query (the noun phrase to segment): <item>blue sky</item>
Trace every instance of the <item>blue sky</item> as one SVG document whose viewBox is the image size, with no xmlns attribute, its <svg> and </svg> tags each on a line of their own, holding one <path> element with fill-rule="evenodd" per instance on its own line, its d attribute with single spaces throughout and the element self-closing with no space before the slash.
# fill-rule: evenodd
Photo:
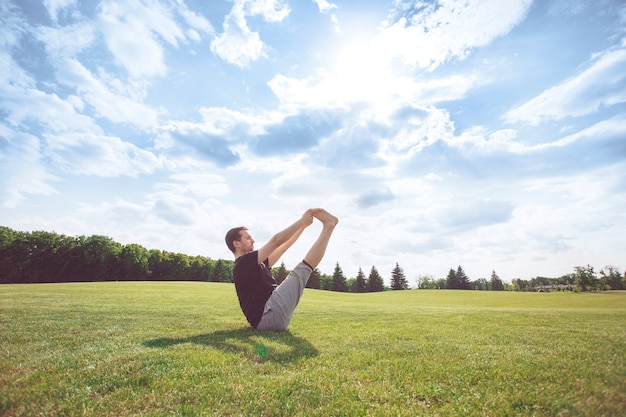
<svg viewBox="0 0 626 417">
<path fill-rule="evenodd" d="M 489 277 L 493 269 L 503 279 L 566 275 L 579 265 L 624 267 L 626 216 L 626 5 L 621 1 L 561 0 L 482 0 L 412 1 L 146 0 L 140 1 L 0 0 L 0 224 L 20 231 L 45 230 L 71 235 L 103 234 L 118 241 L 189 254 L 231 259 L 222 237 L 231 226 L 246 225 L 260 245 L 310 207 L 325 207 L 341 219 L 320 270 L 331 274 L 337 261 L 348 278 L 375 265 L 387 281 L 397 261 L 413 286 L 419 275 L 442 277 L 460 264 L 471 279 Z M 284 258 L 287 268 L 297 264 L 320 230 L 316 222 Z"/>
</svg>

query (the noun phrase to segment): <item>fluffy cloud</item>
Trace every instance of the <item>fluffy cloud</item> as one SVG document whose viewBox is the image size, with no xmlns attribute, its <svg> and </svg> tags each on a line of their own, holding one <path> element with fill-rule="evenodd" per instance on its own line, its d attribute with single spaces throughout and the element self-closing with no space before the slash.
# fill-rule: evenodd
<svg viewBox="0 0 626 417">
<path fill-rule="evenodd" d="M 454 125 L 450 119 L 449 114 L 444 110 L 433 108 L 426 108 L 406 107 L 398 110 L 391 119 L 393 123 L 391 126 L 392 132 L 388 139 L 382 148 L 382 153 L 390 155 L 401 155 L 404 157 L 409 157 L 426 147 L 431 145 L 440 140 L 452 141 L 452 135 L 454 131 Z"/>
<path fill-rule="evenodd" d="M 285 117 L 280 123 L 273 125 L 268 125 L 265 129 L 265 133 L 257 137 L 256 142 L 253 146 L 254 151 L 260 155 L 286 154 L 293 153 L 302 152 L 316 145 L 339 127 L 339 119 L 331 113 L 319 112 L 306 112 L 301 114 Z"/>
<path fill-rule="evenodd" d="M 391 55 L 400 57 L 406 63 L 433 70 L 452 58 L 465 59 L 472 49 L 487 45 L 494 39 L 507 33 L 524 19 L 533 0 L 519 0 L 503 2 L 496 0 L 449 0 L 434 3 L 416 2 L 398 2 L 397 9 L 398 19 L 394 16 L 387 21 L 387 26 L 380 36 Z"/>
<path fill-rule="evenodd" d="M 217 202 L 217 199 L 229 193 L 229 189 L 221 176 L 215 174 L 199 172 L 201 173 L 181 173 L 170 176 L 168 181 L 157 183 L 152 192 L 146 194 L 146 205 L 151 207 L 151 211 L 155 216 L 173 226 L 192 226 L 198 223 L 203 218 L 208 208 Z"/>
<path fill-rule="evenodd" d="M 203 16 L 190 10 L 182 1 L 178 1 L 178 6 L 177 11 L 189 26 L 187 33 L 189 38 L 195 41 L 199 41 L 202 39 L 201 34 L 213 35 L 216 32 L 210 22 Z"/>
<path fill-rule="evenodd" d="M 59 192 L 49 183 L 59 179 L 47 171 L 39 140 L 33 135 L 17 132 L 0 123 L 0 202 L 6 207 L 15 207 L 25 198 L 24 194 L 43 195 L 50 195 Z"/>
<path fill-rule="evenodd" d="M 132 77 L 155 76 L 161 76 L 165 74 L 167 68 L 164 62 L 163 49 L 155 35 L 171 45 L 175 46 L 186 37 L 175 21 L 170 11 L 160 3 L 150 2 L 150 4 L 144 4 L 140 2 L 119 2 L 110 0 L 102 3 L 100 7 L 100 15 L 101 27 L 108 47 L 120 64 L 124 66 Z"/>
<path fill-rule="evenodd" d="M 213 162 L 220 167 L 227 167 L 240 161 L 239 155 L 235 152 L 231 150 L 229 142 L 220 136 L 212 135 L 197 131 L 186 133 L 173 132 L 169 135 L 175 142 L 169 148 L 169 154 L 173 156 L 188 155 L 200 159 L 206 159 Z"/>
<path fill-rule="evenodd" d="M 260 38 L 259 34 L 251 31 L 248 27 L 242 12 L 238 10 L 233 10 L 229 16 L 227 16 L 223 24 L 224 32 L 214 39 L 211 43 L 211 50 L 227 62 L 242 68 L 247 66 L 250 61 L 255 61 L 261 57 L 266 56 L 264 52 L 264 45 Z"/>
<path fill-rule="evenodd" d="M 96 76 L 75 60 L 70 60 L 59 66 L 66 71 L 60 78 L 64 83 L 72 83 L 79 95 L 93 107 L 96 116 L 106 118 L 115 123 L 125 123 L 137 126 L 142 129 L 150 129 L 156 127 L 158 114 L 155 110 L 140 102 L 145 93 L 141 82 L 133 83 L 125 83 L 103 71 Z"/>
<path fill-rule="evenodd" d="M 157 157 L 151 152 L 124 141 L 119 138 L 111 136 L 86 132 L 66 132 L 61 135 L 45 135 L 46 141 L 46 156 L 52 160 L 60 169 L 75 174 L 107 177 L 128 176 L 136 176 L 140 174 L 153 172 L 161 164 Z"/>
<path fill-rule="evenodd" d="M 58 17 L 59 12 L 63 11 L 63 10 L 71 7 L 72 6 L 76 6 L 76 0 L 43 0 L 44 5 L 47 9 L 52 19 L 52 20 L 56 21 Z"/>
<path fill-rule="evenodd" d="M 507 112 L 504 116 L 504 120 L 509 123 L 526 123 L 532 125 L 536 125 L 550 121 L 586 115 L 597 111 L 602 107 L 608 107 L 626 102 L 626 47 L 603 52 L 595 56 L 591 65 L 579 74 L 555 86 L 548 89 L 524 104 Z"/>
<path fill-rule="evenodd" d="M 39 28 L 36 33 L 38 38 L 45 46 L 51 63 L 56 69 L 56 81 L 74 89 L 78 95 L 87 103 L 91 105 L 97 116 L 106 118 L 117 123 L 127 123 L 135 125 L 141 128 L 150 128 L 156 125 L 157 119 L 157 112 L 142 103 L 145 94 L 145 84 L 140 81 L 126 81 L 113 76 L 108 73 L 101 67 L 96 75 L 86 68 L 76 57 L 80 53 L 90 47 L 95 37 L 92 27 L 84 23 L 80 24 L 54 28 L 46 27 Z"/>
<path fill-rule="evenodd" d="M 266 56 L 264 44 L 258 32 L 254 32 L 248 28 L 246 17 L 259 15 L 268 22 L 278 22 L 284 19 L 289 13 L 289 8 L 278 0 L 267 0 L 256 2 L 245 0 L 236 0 L 229 14 L 225 17 L 223 25 L 224 31 L 211 42 L 211 50 L 227 62 L 242 68 L 247 66 L 250 62 Z"/>
<path fill-rule="evenodd" d="M 318 7 L 320 12 L 323 13 L 333 9 L 337 9 L 337 5 L 333 3 L 326 0 L 314 0 Z"/>
</svg>

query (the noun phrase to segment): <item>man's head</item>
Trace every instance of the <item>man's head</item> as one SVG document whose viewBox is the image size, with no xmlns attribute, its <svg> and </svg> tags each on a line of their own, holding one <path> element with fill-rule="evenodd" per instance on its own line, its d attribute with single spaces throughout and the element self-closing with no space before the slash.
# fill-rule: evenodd
<svg viewBox="0 0 626 417">
<path fill-rule="evenodd" d="M 246 243 L 253 248 L 254 241 L 251 237 L 247 232 L 248 228 L 241 226 L 230 229 L 227 233 L 225 238 L 226 244 L 233 254 L 236 254 L 237 249 L 249 249 L 247 248 L 241 248 L 246 245 L 243 244 Z M 247 242 L 243 242 L 242 240 L 244 233 Z"/>
</svg>

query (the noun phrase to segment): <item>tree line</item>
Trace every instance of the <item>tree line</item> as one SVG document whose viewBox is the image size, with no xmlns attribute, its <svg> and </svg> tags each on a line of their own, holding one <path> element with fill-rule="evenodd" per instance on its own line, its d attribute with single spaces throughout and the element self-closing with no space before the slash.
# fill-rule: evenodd
<svg viewBox="0 0 626 417">
<path fill-rule="evenodd" d="M 442 278 L 436 279 L 431 276 L 420 276 L 417 281 L 418 289 L 447 289 L 470 290 L 487 290 L 496 291 L 511 290 L 500 278 L 493 270 L 489 281 L 485 278 L 480 278 L 474 281 L 470 280 L 461 266 L 459 265 L 457 269 L 450 269 L 446 278 Z"/>
<path fill-rule="evenodd" d="M 557 278 L 537 277 L 527 280 L 516 278 L 509 284 L 502 281 L 494 270 L 489 280 L 485 278 L 481 278 L 471 281 L 460 266 L 455 270 L 451 268 L 446 278 L 435 279 L 431 276 L 419 276 L 418 281 L 418 289 L 447 289 L 507 291 L 574 291 L 581 292 L 611 290 L 626 290 L 626 272 L 622 275 L 619 268 L 610 265 L 600 270 L 599 274 L 595 272 L 593 266 L 587 265 L 586 267 L 578 266 L 574 267 L 574 272 Z"/>
<path fill-rule="evenodd" d="M 188 255 L 153 249 L 149 250 L 138 244 L 123 245 L 105 236 L 98 235 L 73 237 L 46 231 L 21 232 L 0 226 L 0 283 L 37 283 L 99 281 L 176 281 L 180 280 L 197 281 L 231 282 L 232 278 L 232 261 L 220 259 L 216 261 L 206 257 Z"/>
<path fill-rule="evenodd" d="M 232 282 L 233 261 L 150 249 L 134 243 L 123 245 L 108 237 L 99 235 L 73 237 L 46 231 L 22 232 L 0 226 L 0 283 L 39 283 L 93 281 L 190 281 Z M 503 282 L 493 270 L 490 279 L 482 278 L 471 281 L 460 265 L 455 269 L 451 268 L 445 278 L 435 278 L 431 276 L 420 276 L 417 281 L 417 289 L 436 289 L 537 291 L 570 290 L 574 291 L 621 290 L 626 289 L 626 273 L 622 275 L 617 267 L 607 266 L 597 274 L 591 266 L 574 268 L 574 272 L 558 278 L 537 277 L 530 280 L 513 279 L 511 284 Z M 347 279 L 338 261 L 332 275 L 322 274 L 316 267 L 307 284 L 307 288 L 358 293 L 409 289 L 409 284 L 402 268 L 397 263 L 391 272 L 390 286 L 386 287 L 383 278 L 374 265 L 367 276 L 360 267 L 356 277 Z M 278 283 L 285 279 L 290 272 L 283 263 L 271 269 Z"/>
</svg>

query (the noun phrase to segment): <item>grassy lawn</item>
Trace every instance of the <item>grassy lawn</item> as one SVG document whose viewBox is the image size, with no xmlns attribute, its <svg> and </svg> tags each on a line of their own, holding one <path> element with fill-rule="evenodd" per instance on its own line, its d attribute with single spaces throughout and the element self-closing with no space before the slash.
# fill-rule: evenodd
<svg viewBox="0 0 626 417">
<path fill-rule="evenodd" d="M 233 285 L 215 283 L 110 283 L 0 285 L 0 416 L 124 416 L 209 415 L 284 416 L 303 415 L 328 416 L 625 416 L 626 408 L 626 292 L 588 294 L 449 291 L 407 291 L 349 295 L 307 289 L 288 333 L 258 333 L 250 330 L 239 309 Z"/>
</svg>

